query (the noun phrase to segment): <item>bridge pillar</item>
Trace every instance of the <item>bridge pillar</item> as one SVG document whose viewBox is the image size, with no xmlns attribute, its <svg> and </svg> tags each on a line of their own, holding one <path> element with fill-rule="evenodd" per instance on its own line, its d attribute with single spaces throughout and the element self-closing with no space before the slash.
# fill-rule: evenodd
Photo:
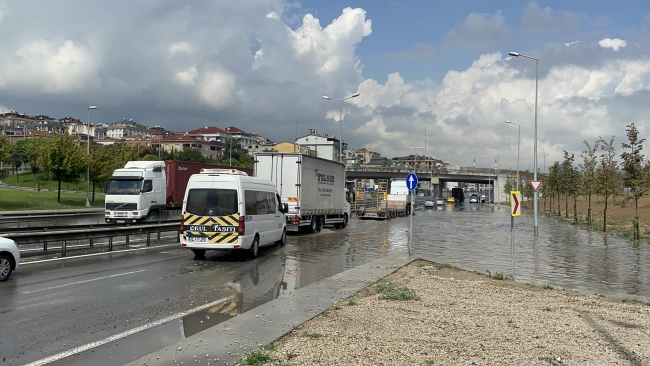
<svg viewBox="0 0 650 366">
<path fill-rule="evenodd" d="M 432 184 L 433 189 L 432 194 L 434 197 L 439 198 L 437 197 L 442 197 L 442 185 L 440 184 Z"/>
</svg>

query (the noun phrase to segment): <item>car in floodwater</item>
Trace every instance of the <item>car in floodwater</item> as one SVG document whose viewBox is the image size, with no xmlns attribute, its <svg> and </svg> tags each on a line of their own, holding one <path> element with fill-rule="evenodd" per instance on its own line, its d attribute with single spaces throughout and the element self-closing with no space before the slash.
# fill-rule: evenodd
<svg viewBox="0 0 650 366">
<path fill-rule="evenodd" d="M 437 205 L 443 205 L 445 204 L 445 200 L 442 198 L 436 198 L 436 200 L 435 200 Z"/>
<path fill-rule="evenodd" d="M 425 199 L 424 206 L 426 208 L 433 208 L 435 206 L 436 202 L 434 199 L 427 199 L 426 201 Z"/>
<path fill-rule="evenodd" d="M 447 203 L 455 203 L 456 201 L 456 200 L 453 196 L 449 196 L 447 199 Z"/>
<path fill-rule="evenodd" d="M 481 198 L 477 195 L 479 194 L 472 194 L 469 199 L 469 202 L 472 203 L 479 203 L 480 199 Z"/>
</svg>

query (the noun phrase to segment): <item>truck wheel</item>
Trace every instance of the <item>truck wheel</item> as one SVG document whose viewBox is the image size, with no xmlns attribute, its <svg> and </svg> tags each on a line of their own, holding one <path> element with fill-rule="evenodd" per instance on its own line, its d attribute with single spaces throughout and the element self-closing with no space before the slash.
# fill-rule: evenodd
<svg viewBox="0 0 650 366">
<path fill-rule="evenodd" d="M 153 211 L 149 213 L 149 216 L 148 216 L 146 221 L 149 222 L 157 222 L 160 220 L 160 216 L 158 211 Z"/>
<path fill-rule="evenodd" d="M 347 214 L 344 214 L 342 227 L 345 228 L 347 226 L 349 219 Z"/>
<path fill-rule="evenodd" d="M 201 258 L 205 257 L 206 249 L 191 249 L 195 256 L 195 257 L 200 258 Z"/>
<path fill-rule="evenodd" d="M 251 246 L 249 250 L 249 255 L 251 258 L 255 258 L 258 256 L 259 246 L 259 239 L 256 235 Z"/>
<path fill-rule="evenodd" d="M 310 233 L 317 233 L 318 223 L 318 217 L 316 216 L 312 216 L 310 224 L 310 229 L 309 227 Z"/>
<path fill-rule="evenodd" d="M 321 232 L 324 226 L 325 217 L 317 217 L 317 232 Z"/>
</svg>

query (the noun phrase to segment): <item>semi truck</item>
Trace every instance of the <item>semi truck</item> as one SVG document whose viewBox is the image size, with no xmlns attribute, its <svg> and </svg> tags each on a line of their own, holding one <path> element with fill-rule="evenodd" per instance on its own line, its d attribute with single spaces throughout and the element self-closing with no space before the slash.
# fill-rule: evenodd
<svg viewBox="0 0 650 366">
<path fill-rule="evenodd" d="M 230 169 L 230 167 L 204 163 L 175 161 L 129 161 L 121 168 L 114 171 L 105 186 L 105 223 L 127 223 L 163 220 L 180 217 L 180 213 L 187 184 L 191 175 L 200 173 L 203 168 L 219 168 Z M 253 174 L 252 169 L 238 168 L 248 174 Z"/>
<path fill-rule="evenodd" d="M 378 188 L 376 192 L 370 193 L 364 190 L 358 193 L 355 207 L 358 219 L 391 219 L 408 215 L 411 207 L 409 200 L 410 199 L 405 179 L 392 179 L 390 182 L 390 187 L 387 187 L 389 181 L 385 180 L 378 180 Z"/>
<path fill-rule="evenodd" d="M 254 176 L 274 182 L 280 195 L 281 203 L 288 205 L 287 220 L 287 232 L 293 232 L 304 231 L 314 233 L 320 232 L 325 225 L 333 225 L 339 229 L 347 226 L 350 216 L 350 205 L 346 198 L 345 179 L 345 166 L 341 163 L 304 154 L 296 153 L 255 153 Z"/>
</svg>

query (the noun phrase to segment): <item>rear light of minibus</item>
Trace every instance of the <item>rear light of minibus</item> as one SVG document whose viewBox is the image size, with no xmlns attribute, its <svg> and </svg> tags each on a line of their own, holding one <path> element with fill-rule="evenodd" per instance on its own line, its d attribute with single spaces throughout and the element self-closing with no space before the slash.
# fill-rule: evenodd
<svg viewBox="0 0 650 366">
<path fill-rule="evenodd" d="M 243 236 L 245 233 L 245 216 L 241 216 L 239 217 L 238 236 Z"/>
</svg>

